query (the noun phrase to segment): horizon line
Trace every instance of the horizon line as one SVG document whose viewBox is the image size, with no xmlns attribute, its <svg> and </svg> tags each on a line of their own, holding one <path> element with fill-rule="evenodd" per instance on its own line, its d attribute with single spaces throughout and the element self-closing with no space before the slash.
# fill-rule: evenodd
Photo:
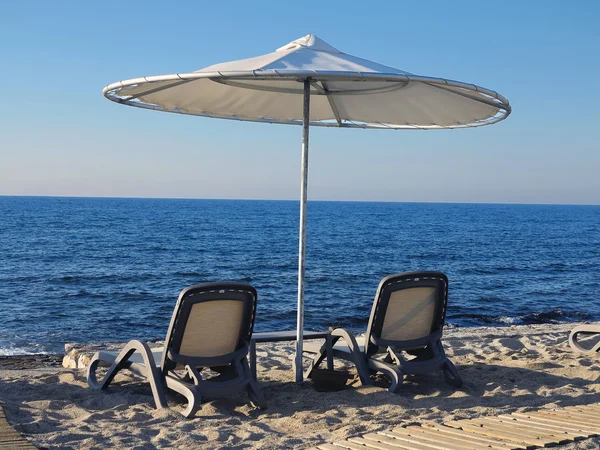
<svg viewBox="0 0 600 450">
<path fill-rule="evenodd" d="M 60 195 L 16 195 L 0 194 L 0 197 L 27 198 L 60 198 L 83 199 L 118 199 L 141 200 L 206 200 L 229 201 L 269 201 L 292 202 L 300 202 L 300 199 L 279 199 L 257 198 L 210 198 L 188 197 L 141 197 L 119 196 L 90 196 Z M 372 200 L 338 200 L 316 199 L 308 199 L 307 202 L 327 202 L 350 203 L 395 203 L 418 204 L 454 204 L 509 205 L 515 205 L 532 206 L 536 205 L 543 206 L 600 206 L 600 204 L 594 203 L 530 203 L 508 202 L 459 201 L 416 201 Z"/>
</svg>

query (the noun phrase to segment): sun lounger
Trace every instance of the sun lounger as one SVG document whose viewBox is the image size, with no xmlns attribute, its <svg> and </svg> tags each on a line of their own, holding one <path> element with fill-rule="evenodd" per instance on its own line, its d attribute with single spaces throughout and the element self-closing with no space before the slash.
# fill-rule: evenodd
<svg viewBox="0 0 600 450">
<path fill-rule="evenodd" d="M 397 392 L 402 384 L 404 374 L 419 374 L 441 370 L 449 383 L 459 388 L 463 383 L 455 366 L 446 356 L 441 342 L 442 332 L 446 311 L 448 279 L 443 273 L 421 271 L 388 276 L 380 282 L 374 301 L 366 333 L 364 338 L 356 338 L 349 332 L 343 329 L 334 329 L 324 345 L 319 348 L 308 344 L 306 348 L 317 352 L 307 372 L 307 377 L 326 357 L 328 369 L 333 369 L 333 356 L 355 363 L 362 384 L 370 384 L 370 375 L 378 371 L 391 377 L 390 392 Z"/>
<path fill-rule="evenodd" d="M 598 337 L 600 338 L 600 324 L 585 324 L 575 327 L 571 332 L 569 338 L 569 344 L 575 351 L 587 353 L 591 353 L 600 352 L 600 339 L 592 339 L 587 342 L 588 345 L 581 345 L 581 338 Z"/>
<path fill-rule="evenodd" d="M 200 407 L 201 397 L 211 397 L 232 394 L 247 390 L 251 401 L 261 408 L 266 408 L 266 403 L 257 383 L 251 375 L 247 358 L 255 317 L 257 294 L 252 286 L 242 283 L 225 282 L 201 284 L 186 288 L 180 294 L 174 310 L 163 348 L 151 349 L 146 343 L 136 340 L 130 341 L 118 354 L 100 351 L 94 355 L 88 368 L 88 384 L 93 389 L 106 389 L 120 369 L 126 369 L 147 378 L 151 386 L 157 409 L 168 407 L 165 394 L 168 388 L 187 398 L 188 404 L 182 415 L 192 417 Z M 98 382 L 96 375 L 97 366 L 101 365 L 111 365 L 102 380 Z M 203 368 L 208 368 L 218 374 L 209 379 L 202 372 Z"/>
</svg>

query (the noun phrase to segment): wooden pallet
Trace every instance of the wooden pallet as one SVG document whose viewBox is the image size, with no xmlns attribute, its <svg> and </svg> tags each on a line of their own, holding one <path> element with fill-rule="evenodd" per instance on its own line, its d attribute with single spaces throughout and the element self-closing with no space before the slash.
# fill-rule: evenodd
<svg viewBox="0 0 600 450">
<path fill-rule="evenodd" d="M 367 434 L 331 444 L 322 444 L 312 448 L 315 450 L 430 450 L 487 450 L 532 449 L 564 444 L 600 435 L 600 405 L 585 405 L 556 409 L 540 410 L 529 412 L 451 421 L 441 424 L 427 422 L 417 425 L 401 426 L 390 430 Z"/>
<path fill-rule="evenodd" d="M 36 450 L 36 447 L 34 446 L 28 441 L 9 424 L 2 408 L 0 406 L 0 449 L 21 449 Z"/>
</svg>

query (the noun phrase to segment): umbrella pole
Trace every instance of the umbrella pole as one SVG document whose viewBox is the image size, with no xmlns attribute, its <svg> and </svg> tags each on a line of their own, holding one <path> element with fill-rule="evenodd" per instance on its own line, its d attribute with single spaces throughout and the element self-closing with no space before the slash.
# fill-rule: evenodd
<svg viewBox="0 0 600 450">
<path fill-rule="evenodd" d="M 306 210 L 307 200 L 308 166 L 309 133 L 310 99 L 310 78 L 304 79 L 303 104 L 303 123 L 302 146 L 301 188 L 300 205 L 299 248 L 298 281 L 297 327 L 296 353 L 295 358 L 296 383 L 303 383 L 303 366 L 302 362 L 303 348 L 304 294 L 305 255 L 306 245 Z"/>
</svg>

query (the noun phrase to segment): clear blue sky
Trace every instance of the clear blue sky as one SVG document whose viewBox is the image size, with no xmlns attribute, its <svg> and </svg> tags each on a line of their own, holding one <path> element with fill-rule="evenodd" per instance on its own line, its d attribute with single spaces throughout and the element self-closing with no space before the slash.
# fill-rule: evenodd
<svg viewBox="0 0 600 450">
<path fill-rule="evenodd" d="M 311 138 L 309 199 L 339 200 L 430 201 L 600 204 L 600 1 L 589 1 L 422 2 L 282 2 L 118 1 L 89 2 L 79 1 L 4 1 L 0 6 L 0 195 L 38 195 L 297 199 L 299 194 L 301 128 L 292 126 L 246 123 L 175 115 L 121 106 L 103 99 L 101 89 L 114 81 L 136 77 L 196 70 L 212 64 L 266 53 L 311 32 L 345 52 L 414 73 L 470 82 L 498 91 L 510 100 L 514 113 L 504 122 L 480 129 L 413 131 L 312 129 Z"/>
</svg>

